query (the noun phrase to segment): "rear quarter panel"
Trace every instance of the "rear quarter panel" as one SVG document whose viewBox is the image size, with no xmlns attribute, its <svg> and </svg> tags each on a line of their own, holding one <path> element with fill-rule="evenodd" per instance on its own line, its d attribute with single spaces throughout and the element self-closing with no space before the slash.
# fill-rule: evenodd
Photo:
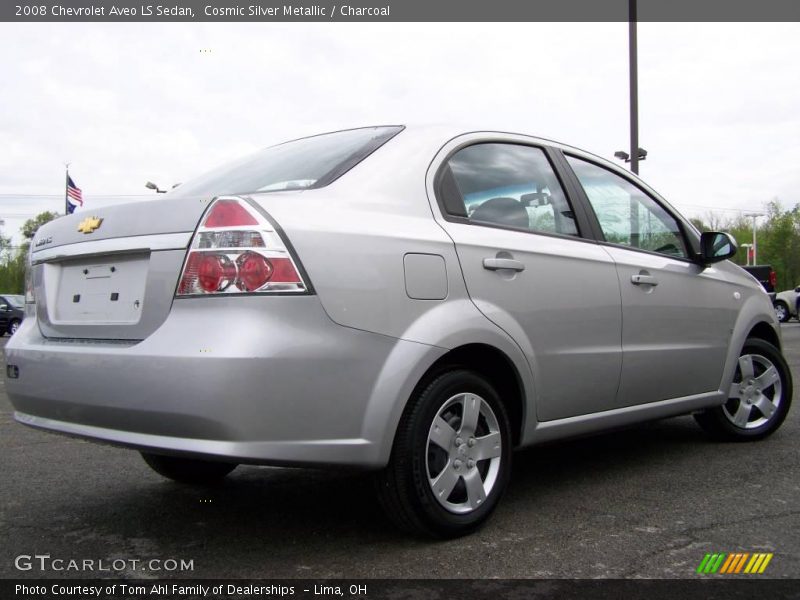
<svg viewBox="0 0 800 600">
<path fill-rule="evenodd" d="M 473 343 L 488 344 L 504 352 L 517 369 L 526 395 L 533 397 L 530 369 L 520 348 L 508 334 L 484 317 L 469 298 L 453 242 L 433 217 L 426 193 L 426 171 L 443 138 L 436 136 L 417 136 L 404 131 L 334 183 L 318 190 L 309 190 L 293 197 L 267 194 L 251 195 L 252 199 L 265 209 L 283 229 L 299 257 L 328 316 L 339 325 L 381 334 L 446 350 Z M 418 380 L 443 352 L 431 353 L 429 363 L 411 366 L 399 351 L 388 358 L 373 391 L 364 425 L 367 437 L 377 437 L 373 430 L 384 427 L 388 418 L 390 431 L 394 431 L 413 387 L 408 384 Z M 447 294 L 443 299 L 429 300 L 412 299 L 407 293 L 403 258 L 409 253 L 437 255 L 444 259 Z M 385 449 L 388 457 L 392 439 L 389 435 Z"/>
</svg>

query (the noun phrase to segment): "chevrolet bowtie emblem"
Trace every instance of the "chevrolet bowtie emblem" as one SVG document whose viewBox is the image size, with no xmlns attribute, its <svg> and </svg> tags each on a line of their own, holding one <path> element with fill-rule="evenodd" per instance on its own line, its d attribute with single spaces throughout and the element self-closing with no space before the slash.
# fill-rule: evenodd
<svg viewBox="0 0 800 600">
<path fill-rule="evenodd" d="M 101 225 L 103 221 L 103 218 L 93 217 L 88 217 L 80 222 L 77 230 L 82 233 L 87 234 L 91 233 L 98 229 Z"/>
</svg>

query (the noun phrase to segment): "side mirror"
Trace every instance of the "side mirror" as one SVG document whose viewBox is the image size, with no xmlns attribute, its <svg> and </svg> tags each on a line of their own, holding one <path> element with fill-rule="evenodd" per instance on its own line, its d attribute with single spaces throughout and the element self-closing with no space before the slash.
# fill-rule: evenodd
<svg viewBox="0 0 800 600">
<path fill-rule="evenodd" d="M 701 249 L 700 258 L 703 263 L 707 265 L 722 261 L 732 257 L 736 254 L 738 247 L 736 241 L 730 234 L 723 232 L 702 232 L 700 242 Z"/>
<path fill-rule="evenodd" d="M 795 293 L 799 293 L 800 295 L 800 286 L 799 286 L 794 289 Z"/>
</svg>

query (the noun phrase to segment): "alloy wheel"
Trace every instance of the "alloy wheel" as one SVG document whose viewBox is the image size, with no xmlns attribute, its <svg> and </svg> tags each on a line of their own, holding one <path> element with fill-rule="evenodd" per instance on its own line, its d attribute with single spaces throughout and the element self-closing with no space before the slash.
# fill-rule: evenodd
<svg viewBox="0 0 800 600">
<path fill-rule="evenodd" d="M 744 429 L 753 429 L 761 426 L 768 422 L 778 409 L 783 399 L 783 391 L 780 374 L 774 364 L 765 356 L 758 354 L 744 354 L 739 357 L 737 369 L 729 394 L 729 399 L 723 407 L 723 413 L 735 426 Z"/>
<path fill-rule="evenodd" d="M 481 506 L 496 484 L 500 467 L 503 440 L 497 418 L 489 403 L 476 394 L 463 393 L 450 397 L 438 411 L 430 428 L 427 441 L 427 474 L 429 484 L 437 501 L 449 512 L 459 514 L 472 512 Z"/>
</svg>

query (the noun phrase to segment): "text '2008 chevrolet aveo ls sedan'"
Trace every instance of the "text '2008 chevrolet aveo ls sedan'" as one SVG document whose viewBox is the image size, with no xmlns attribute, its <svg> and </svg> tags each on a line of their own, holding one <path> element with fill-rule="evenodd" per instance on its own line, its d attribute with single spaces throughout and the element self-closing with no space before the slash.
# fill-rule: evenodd
<svg viewBox="0 0 800 600">
<path fill-rule="evenodd" d="M 303 466 L 348 466 L 375 469 L 378 494 L 391 517 L 407 529 L 440 537 L 470 533 L 492 513 L 508 483 L 513 448 L 690 412 L 702 427 L 718 438 L 753 441 L 775 431 L 787 415 L 792 395 L 791 376 L 781 352 L 780 332 L 769 298 L 754 279 L 728 260 L 736 244 L 726 233 L 699 233 L 637 177 L 587 152 L 534 137 L 498 132 L 461 132 L 443 127 L 384 126 L 335 132 L 277 145 L 183 185 L 157 201 L 116 206 L 64 217 L 42 227 L 33 240 L 25 322 L 6 347 L 8 394 L 22 424 L 139 449 L 156 472 L 178 481 L 201 482 L 225 476 L 239 463 Z"/>
</svg>

